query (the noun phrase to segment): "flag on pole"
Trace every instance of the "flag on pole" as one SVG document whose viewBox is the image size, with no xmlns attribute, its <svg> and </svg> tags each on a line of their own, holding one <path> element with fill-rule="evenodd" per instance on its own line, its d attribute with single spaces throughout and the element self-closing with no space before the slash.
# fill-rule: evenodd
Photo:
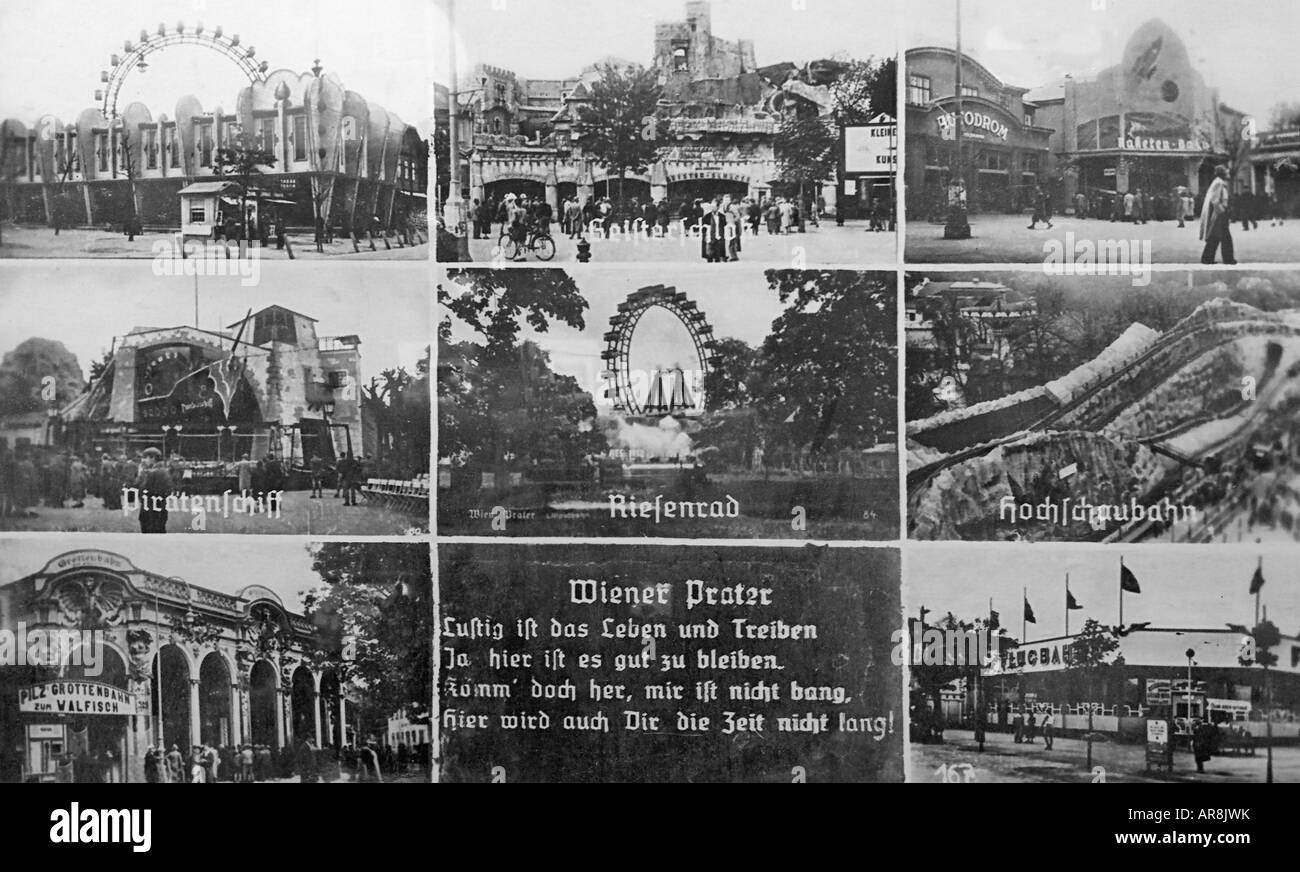
<svg viewBox="0 0 1300 872">
<path fill-rule="evenodd" d="M 1262 572 L 1262 564 L 1256 568 L 1250 583 L 1249 593 L 1253 595 L 1259 593 L 1265 582 Z"/>
<path fill-rule="evenodd" d="M 994 610 L 990 610 L 989 627 L 992 630 L 997 630 L 1000 626 L 1000 616 L 998 612 Z"/>
<path fill-rule="evenodd" d="M 1067 587 L 1066 594 L 1066 606 L 1067 610 L 1079 610 L 1083 608 L 1074 597 Z"/>
<path fill-rule="evenodd" d="M 1024 600 L 1024 611 L 1023 620 L 1028 623 L 1036 623 L 1036 619 L 1031 606 L 1026 597 Z"/>
<path fill-rule="evenodd" d="M 1127 566 L 1121 564 L 1120 575 L 1120 584 L 1121 590 L 1136 594 L 1141 594 L 1140 586 L 1136 577 Z"/>
</svg>

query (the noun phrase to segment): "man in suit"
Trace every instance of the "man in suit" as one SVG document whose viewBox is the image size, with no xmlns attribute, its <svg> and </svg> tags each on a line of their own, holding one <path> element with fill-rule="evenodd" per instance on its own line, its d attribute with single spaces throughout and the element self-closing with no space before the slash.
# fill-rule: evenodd
<svg viewBox="0 0 1300 872">
<path fill-rule="evenodd" d="M 1229 211 L 1230 197 L 1228 183 L 1228 168 L 1221 164 L 1215 167 L 1215 179 L 1207 190 L 1202 206 L 1200 220 L 1201 225 L 1199 238 L 1205 242 L 1201 260 L 1203 265 L 1213 265 L 1215 261 L 1217 251 L 1221 246 L 1224 265 L 1232 265 L 1236 264 L 1229 221 Z"/>
</svg>

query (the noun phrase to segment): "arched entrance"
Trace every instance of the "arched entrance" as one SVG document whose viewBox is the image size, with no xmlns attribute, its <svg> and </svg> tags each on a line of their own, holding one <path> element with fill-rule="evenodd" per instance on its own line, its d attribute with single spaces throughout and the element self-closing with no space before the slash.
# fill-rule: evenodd
<svg viewBox="0 0 1300 872">
<path fill-rule="evenodd" d="M 275 669 L 267 660 L 259 660 L 254 665 L 250 673 L 249 689 L 250 709 L 250 739 L 253 744 L 267 745 L 273 748 L 278 747 L 278 734 L 276 726 L 276 707 L 275 703 L 276 685 Z"/>
<path fill-rule="evenodd" d="M 637 199 L 639 203 L 644 203 L 650 200 L 650 185 L 648 181 L 629 177 L 622 180 L 621 189 L 624 202 L 630 203 L 633 198 Z M 594 194 L 597 199 L 607 197 L 617 204 L 619 200 L 620 188 L 619 178 L 615 176 L 594 182 Z"/>
<path fill-rule="evenodd" d="M 159 743 L 167 749 L 174 745 L 184 754 L 191 745 L 190 678 L 190 667 L 184 654 L 177 646 L 168 644 L 162 647 L 155 659 L 153 674 L 153 686 L 155 698 L 152 702 L 156 718 L 161 714 L 156 726 Z"/>
<path fill-rule="evenodd" d="M 546 187 L 544 183 L 540 181 L 524 179 L 505 179 L 487 183 L 484 187 L 485 198 L 489 201 L 495 203 L 500 203 L 507 194 L 514 194 L 518 197 L 526 195 L 531 202 L 541 199 L 545 199 Z"/>
<path fill-rule="evenodd" d="M 127 740 L 129 716 L 94 715 L 79 718 L 74 717 L 68 721 L 65 752 L 73 758 L 75 780 L 84 783 L 125 781 L 130 750 Z M 128 687 L 126 667 L 122 658 L 115 650 L 105 647 L 102 651 L 102 671 L 95 675 L 86 675 L 84 667 L 74 666 L 67 669 L 67 677 L 107 684 L 125 691 Z"/>
<path fill-rule="evenodd" d="M 735 201 L 747 196 L 749 187 L 747 182 L 723 178 L 695 178 L 679 181 L 670 181 L 668 185 L 668 197 L 670 202 L 690 204 L 696 199 L 711 200 L 717 197 L 729 195 Z"/>
<path fill-rule="evenodd" d="M 310 671 L 306 666 L 300 666 L 293 672 L 291 701 L 293 740 L 295 744 L 306 738 L 315 743 L 315 718 L 314 714 L 315 696 L 315 683 Z"/>
<path fill-rule="evenodd" d="M 200 734 L 203 742 L 215 746 L 231 745 L 231 681 L 229 668 L 221 654 L 212 651 L 203 660 L 200 666 L 199 705 Z"/>
</svg>

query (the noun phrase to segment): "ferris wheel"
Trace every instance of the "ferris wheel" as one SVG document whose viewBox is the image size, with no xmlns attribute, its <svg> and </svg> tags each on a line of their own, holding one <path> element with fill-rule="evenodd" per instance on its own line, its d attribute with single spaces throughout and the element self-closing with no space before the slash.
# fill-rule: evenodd
<svg viewBox="0 0 1300 872">
<path fill-rule="evenodd" d="M 257 59 L 255 46 L 243 46 L 238 34 L 226 36 L 220 25 L 209 31 L 200 23 L 191 28 L 179 21 L 172 30 L 160 23 L 154 33 L 141 29 L 138 41 L 126 40 L 123 45 L 123 54 L 111 54 L 109 68 L 100 72 L 101 87 L 94 92 L 105 119 L 116 118 L 118 96 L 125 81 L 133 71 L 147 70 L 149 56 L 166 48 L 179 45 L 195 45 L 215 51 L 233 61 L 252 83 L 267 81 L 268 61 Z"/>
<path fill-rule="evenodd" d="M 644 398 L 637 395 L 632 374 L 630 354 L 633 335 L 642 316 L 652 308 L 659 307 L 670 312 L 684 325 L 690 336 L 699 365 L 701 385 L 711 367 L 719 362 L 713 328 L 695 302 L 673 287 L 657 285 L 644 287 L 632 292 L 618 307 L 617 313 L 609 318 L 609 329 L 603 336 L 607 346 L 600 356 L 605 362 L 610 389 L 609 399 L 614 409 L 632 415 L 667 413 L 689 404 L 684 396 L 671 393 L 667 398 L 653 389 Z"/>
</svg>

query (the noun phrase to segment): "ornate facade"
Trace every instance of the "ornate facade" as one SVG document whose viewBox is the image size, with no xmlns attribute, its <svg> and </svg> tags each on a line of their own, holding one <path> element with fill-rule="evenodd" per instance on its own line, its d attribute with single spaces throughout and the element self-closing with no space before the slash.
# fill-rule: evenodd
<svg viewBox="0 0 1300 872">
<path fill-rule="evenodd" d="M 143 760 L 148 747 L 237 746 L 246 743 L 282 748 L 306 737 L 319 748 L 347 744 L 348 703 L 329 657 L 317 649 L 315 628 L 308 618 L 287 608 L 275 591 L 254 583 L 227 594 L 137 568 L 125 557 L 105 551 L 81 550 L 58 555 L 38 572 L 0 588 L 0 629 L 26 642 L 54 632 L 74 635 L 96 646 L 97 667 L 89 667 L 81 650 L 69 653 L 60 664 L 8 667 L 0 673 L 0 737 L 6 749 L 20 749 L 24 777 L 52 778 L 59 756 L 88 754 L 109 762 L 117 780 L 144 781 Z M 112 702 L 86 706 L 77 701 L 91 694 Z M 63 701 L 57 705 L 41 705 L 42 698 Z"/>
</svg>

